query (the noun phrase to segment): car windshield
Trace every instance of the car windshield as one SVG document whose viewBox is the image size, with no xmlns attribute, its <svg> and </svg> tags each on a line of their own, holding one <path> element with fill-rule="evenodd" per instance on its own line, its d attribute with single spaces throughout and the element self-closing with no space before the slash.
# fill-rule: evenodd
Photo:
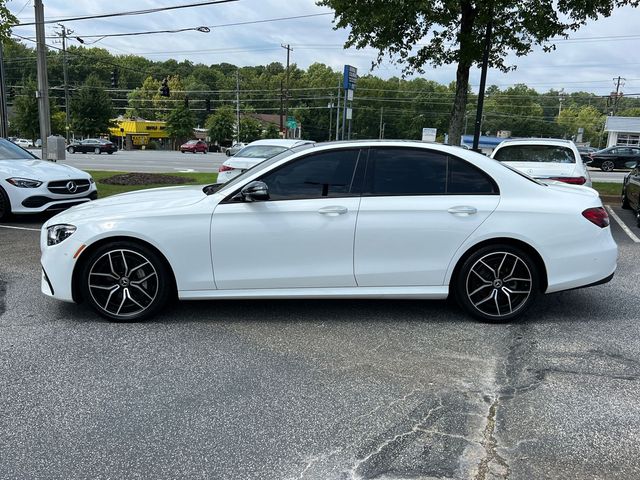
<svg viewBox="0 0 640 480">
<path fill-rule="evenodd" d="M 280 153 L 263 162 L 261 162 L 246 170 L 244 172 L 225 183 L 209 185 L 205 187 L 203 191 L 208 195 L 216 192 L 228 187 L 232 187 L 240 183 L 242 183 L 247 176 L 252 175 L 257 171 L 264 169 L 277 162 L 295 153 L 305 150 L 314 146 L 313 142 L 294 147 L 290 149 L 286 149 Z"/>
<path fill-rule="evenodd" d="M 258 145 L 254 146 L 248 146 L 239 151 L 236 155 L 237 157 L 254 158 L 262 158 L 267 159 L 272 157 L 288 149 L 282 146 Z"/>
<path fill-rule="evenodd" d="M 548 163 L 562 163 L 564 164 L 577 162 L 571 148 L 554 145 L 508 145 L 498 149 L 493 158 L 501 162 L 525 162 Z"/>
<path fill-rule="evenodd" d="M 190 145 L 193 144 L 197 144 L 198 142 L 198 140 L 191 140 L 186 143 Z"/>
<path fill-rule="evenodd" d="M 5 139 L 0 139 L 0 160 L 30 160 L 37 159 L 37 157 L 21 148 L 13 143 Z"/>
</svg>

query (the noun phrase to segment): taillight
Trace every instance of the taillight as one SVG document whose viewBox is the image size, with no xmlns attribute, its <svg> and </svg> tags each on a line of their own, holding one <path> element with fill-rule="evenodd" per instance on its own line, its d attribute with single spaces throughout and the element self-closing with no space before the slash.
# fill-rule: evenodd
<svg viewBox="0 0 640 480">
<path fill-rule="evenodd" d="M 581 176 L 577 177 L 552 177 L 548 179 L 576 185 L 582 185 L 586 183 L 586 178 Z"/>
<path fill-rule="evenodd" d="M 608 214 L 606 210 L 602 207 L 593 207 L 595 208 L 590 208 L 582 212 L 582 214 L 585 218 L 593 223 L 598 226 L 602 228 L 609 226 L 610 222 Z"/>
<path fill-rule="evenodd" d="M 219 168 L 219 172 L 222 172 L 234 170 L 236 169 L 233 167 L 232 167 L 222 164 Z"/>
</svg>

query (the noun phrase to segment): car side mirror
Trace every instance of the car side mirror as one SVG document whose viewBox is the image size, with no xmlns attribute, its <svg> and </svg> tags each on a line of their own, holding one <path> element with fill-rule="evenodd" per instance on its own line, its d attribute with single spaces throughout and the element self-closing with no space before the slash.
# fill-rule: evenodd
<svg viewBox="0 0 640 480">
<path fill-rule="evenodd" d="M 629 161 L 631 162 L 626 162 L 625 165 L 626 168 L 633 169 L 637 167 L 638 166 L 638 162 L 634 161 Z"/>
<path fill-rule="evenodd" d="M 269 200 L 268 186 L 264 182 L 260 181 L 252 181 L 243 188 L 240 193 L 244 201 L 249 202 L 260 201 L 264 201 Z"/>
</svg>

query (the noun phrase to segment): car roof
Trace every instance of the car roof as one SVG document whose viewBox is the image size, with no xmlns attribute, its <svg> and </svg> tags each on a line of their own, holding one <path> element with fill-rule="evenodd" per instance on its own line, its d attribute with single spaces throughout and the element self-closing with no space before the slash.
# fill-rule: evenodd
<svg viewBox="0 0 640 480">
<path fill-rule="evenodd" d="M 280 146 L 288 148 L 308 143 L 316 143 L 310 140 L 292 139 L 264 139 L 251 142 L 245 146 L 258 146 L 262 145 L 271 146 Z"/>
<path fill-rule="evenodd" d="M 571 140 L 554 138 L 536 138 L 533 137 L 529 138 L 522 138 L 506 139 L 502 141 L 500 145 L 507 144 L 515 143 L 524 144 L 562 144 L 571 145 L 575 143 Z"/>
</svg>

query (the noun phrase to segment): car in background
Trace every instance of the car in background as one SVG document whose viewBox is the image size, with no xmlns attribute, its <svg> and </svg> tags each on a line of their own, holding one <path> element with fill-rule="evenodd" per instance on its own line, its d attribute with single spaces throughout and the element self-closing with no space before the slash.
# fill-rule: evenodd
<svg viewBox="0 0 640 480">
<path fill-rule="evenodd" d="M 452 146 L 414 141 L 375 141 L 340 142 L 289 148 L 223 185 L 183 186 L 129 192 L 73 208 L 46 221 L 41 232 L 41 292 L 64 302 L 86 302 L 101 315 L 116 321 L 139 321 L 161 312 L 169 299 L 195 300 L 313 298 L 456 299 L 467 313 L 485 321 L 506 322 L 519 318 L 540 295 L 604 283 L 614 276 L 618 251 L 609 226 L 609 219 L 596 190 L 557 183 L 546 185 L 485 156 Z"/>
<path fill-rule="evenodd" d="M 242 142 L 237 142 L 230 147 L 225 150 L 225 154 L 228 156 L 233 156 L 236 154 L 246 146 L 246 144 Z"/>
<path fill-rule="evenodd" d="M 26 148 L 33 147 L 33 143 L 30 140 L 22 138 L 17 138 L 13 140 L 13 143 L 23 148 Z"/>
<path fill-rule="evenodd" d="M 117 151 L 117 147 L 114 143 L 107 140 L 101 139 L 91 138 L 73 142 L 67 147 L 67 151 L 72 154 L 77 153 L 93 153 L 98 154 L 105 153 L 112 154 Z"/>
<path fill-rule="evenodd" d="M 599 168 L 603 171 L 610 172 L 616 169 L 627 169 L 626 164 L 630 162 L 635 162 L 640 161 L 640 148 L 632 146 L 612 146 L 596 152 L 590 155 L 591 161 L 590 166 Z"/>
<path fill-rule="evenodd" d="M 511 139 L 501 142 L 492 153 L 491 157 L 532 177 L 546 182 L 551 181 L 557 181 L 577 185 L 591 186 L 592 182 L 589 172 L 576 146 L 572 141 L 560 139 L 533 139 Z"/>
<path fill-rule="evenodd" d="M 640 162 L 636 162 L 630 161 L 624 166 L 627 168 L 631 168 L 631 171 L 624 177 L 621 195 L 621 205 L 623 209 L 628 209 L 635 212 L 637 226 L 640 227 Z"/>
<path fill-rule="evenodd" d="M 248 169 L 264 161 L 289 149 L 302 145 L 312 145 L 316 142 L 306 140 L 284 139 L 266 139 L 252 142 L 242 149 L 236 154 L 222 164 L 219 168 L 218 178 L 217 183 L 225 183 Z"/>
<path fill-rule="evenodd" d="M 181 153 L 189 152 L 194 154 L 199 152 L 206 154 L 209 148 L 206 142 L 202 140 L 194 139 L 196 140 L 190 140 L 180 146 Z"/>
<path fill-rule="evenodd" d="M 65 164 L 46 161 L 41 160 L 31 153 L 4 139 L 0 139 L 0 220 L 12 214 L 28 214 L 62 210 L 77 204 L 84 203 L 97 198 L 97 189 L 94 181 L 88 173 Z"/>
</svg>

